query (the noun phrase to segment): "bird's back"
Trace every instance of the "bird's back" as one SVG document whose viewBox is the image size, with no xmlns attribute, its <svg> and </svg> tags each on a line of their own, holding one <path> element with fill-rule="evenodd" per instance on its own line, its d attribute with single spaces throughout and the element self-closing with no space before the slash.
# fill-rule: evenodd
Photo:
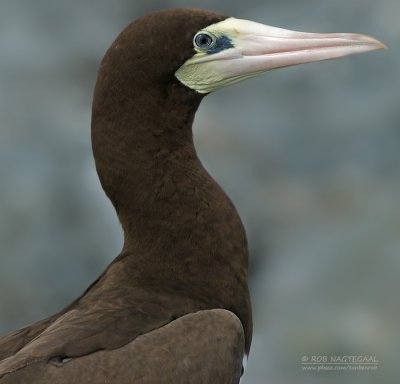
<svg viewBox="0 0 400 384">
<path fill-rule="evenodd" d="M 129 343 L 113 350 L 102 350 L 76 358 L 61 358 L 31 360 L 24 365 L 14 369 L 0 378 L 0 384 L 17 384 L 21 383 L 47 384 L 52 383 L 63 384 L 89 382 L 98 383 L 102 382 L 129 383 L 187 383 L 188 377 L 192 383 L 221 383 L 228 384 L 239 383 L 244 347 L 244 332 L 240 321 L 232 312 L 221 309 L 214 309 L 189 314 L 173 321 L 166 325 L 138 337 Z M 12 369 L 13 357 L 3 361 L 2 366 L 4 375 L 4 366 Z"/>
<path fill-rule="evenodd" d="M 32 377 L 31 383 L 63 383 L 62 378 L 68 378 L 67 382 L 74 382 L 72 375 L 94 375 L 88 369 L 84 370 L 85 364 L 99 361 L 107 366 L 114 367 L 108 374 L 115 375 L 131 362 L 131 358 L 125 359 L 125 354 L 132 354 L 136 358 L 137 366 L 131 368 L 130 376 L 143 375 L 151 377 L 152 370 L 142 370 L 145 359 L 147 368 L 162 356 L 158 352 L 154 355 L 154 351 L 161 347 L 164 352 L 173 349 L 177 359 L 182 350 L 178 345 L 187 343 L 191 338 L 199 338 L 193 345 L 184 347 L 189 349 L 196 345 L 196 353 L 202 353 L 198 348 L 199 342 L 204 342 L 204 356 L 198 360 L 187 357 L 193 352 L 186 351 L 181 357 L 186 363 L 182 369 L 192 370 L 198 364 L 206 364 L 212 355 L 207 349 L 217 342 L 216 348 L 224 348 L 221 337 L 244 338 L 243 326 L 232 312 L 217 308 L 223 308 L 216 296 L 215 301 L 203 301 L 177 291 L 172 287 L 145 287 L 135 283 L 131 276 L 126 276 L 126 270 L 120 266 L 125 257 L 122 253 L 93 284 L 81 296 L 59 313 L 25 328 L 14 332 L 0 339 L 0 383 L 23 383 L 25 377 Z M 242 343 L 240 348 L 232 352 L 240 363 L 244 353 Z M 170 334 L 183 335 L 182 340 L 168 339 Z M 218 329 L 218 322 L 222 319 L 227 320 L 223 330 Z M 148 355 L 136 356 L 137 351 L 148 351 Z M 200 311 L 204 314 L 199 317 L 190 317 Z M 213 367 L 216 360 L 212 357 L 209 364 Z M 202 320 L 195 327 L 194 319 Z M 195 334 L 200 332 L 203 327 L 203 335 Z M 122 377 L 115 382 L 124 382 Z M 54 382 L 46 377 L 54 377 Z M 232 334 L 233 327 L 238 327 Z M 146 340 L 151 343 L 146 347 Z M 189 320 L 181 320 L 189 316 Z"/>
</svg>

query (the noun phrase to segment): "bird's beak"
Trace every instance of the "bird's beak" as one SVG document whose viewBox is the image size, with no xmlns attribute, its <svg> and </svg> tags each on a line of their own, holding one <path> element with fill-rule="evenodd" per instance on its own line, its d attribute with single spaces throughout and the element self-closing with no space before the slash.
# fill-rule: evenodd
<svg viewBox="0 0 400 384">
<path fill-rule="evenodd" d="M 387 48 L 384 44 L 373 38 L 365 35 L 345 33 L 332 33 L 326 34 L 298 32 L 269 26 L 250 21 L 230 18 L 199 31 L 196 35 L 204 33 L 212 37 L 211 48 L 196 46 L 196 39 L 194 39 L 194 46 L 196 53 L 181 66 L 176 73 L 176 77 L 184 84 L 200 93 L 207 93 L 222 87 L 259 74 L 268 70 L 300 64 L 337 58 L 378 49 Z"/>
</svg>

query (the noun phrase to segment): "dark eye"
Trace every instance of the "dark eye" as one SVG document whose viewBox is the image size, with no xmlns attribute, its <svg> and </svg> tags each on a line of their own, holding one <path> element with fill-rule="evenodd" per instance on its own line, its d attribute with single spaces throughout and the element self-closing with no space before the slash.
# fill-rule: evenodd
<svg viewBox="0 0 400 384">
<path fill-rule="evenodd" d="M 207 32 L 200 32 L 195 35 L 194 40 L 194 46 L 202 50 L 207 50 L 211 48 L 215 45 L 216 41 L 216 37 L 213 35 Z"/>
</svg>

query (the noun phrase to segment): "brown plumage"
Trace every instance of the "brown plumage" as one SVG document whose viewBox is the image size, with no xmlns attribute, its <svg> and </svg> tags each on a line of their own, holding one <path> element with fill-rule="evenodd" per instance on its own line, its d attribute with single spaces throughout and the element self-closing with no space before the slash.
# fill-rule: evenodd
<svg viewBox="0 0 400 384">
<path fill-rule="evenodd" d="M 179 384 L 196 383 L 216 383 L 233 384 L 238 382 L 241 374 L 242 361 L 240 357 L 244 351 L 243 329 L 239 320 L 232 312 L 220 309 L 202 311 L 181 317 L 163 327 L 137 337 L 134 341 L 117 349 L 100 351 L 67 361 L 56 358 L 49 361 L 41 360 L 0 379 L 1 384 L 31 383 L 40 384 L 105 383 L 175 383 Z"/>
<path fill-rule="evenodd" d="M 124 245 L 121 253 L 83 295 L 59 313 L 0 339 L 0 383 L 69 383 L 74 382 L 147 383 L 162 382 L 185 383 L 237 383 L 240 377 L 242 357 L 249 352 L 252 332 L 251 310 L 247 283 L 248 271 L 248 254 L 245 232 L 232 202 L 206 171 L 197 157 L 192 138 L 192 124 L 196 110 L 206 93 L 273 68 L 332 58 L 383 48 L 383 44 L 369 36 L 349 34 L 312 34 L 284 30 L 199 10 L 172 9 L 160 11 L 141 18 L 126 28 L 108 50 L 102 62 L 94 95 L 92 115 L 92 141 L 97 170 L 104 190 L 114 205 L 124 231 Z"/>
</svg>

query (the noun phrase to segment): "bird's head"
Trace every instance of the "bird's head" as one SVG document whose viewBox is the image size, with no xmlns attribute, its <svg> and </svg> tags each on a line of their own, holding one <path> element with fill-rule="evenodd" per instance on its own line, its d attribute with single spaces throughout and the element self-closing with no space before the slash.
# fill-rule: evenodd
<svg viewBox="0 0 400 384">
<path fill-rule="evenodd" d="M 132 90 L 145 88 L 160 89 L 176 80 L 200 94 L 205 94 L 272 69 L 317 61 L 332 59 L 383 48 L 386 46 L 374 38 L 365 35 L 344 33 L 324 34 L 297 32 L 225 16 L 204 10 L 203 9 L 167 9 L 151 13 L 140 18 L 128 26 L 113 43 L 103 61 L 108 76 L 112 75 L 113 70 L 118 70 L 117 78 L 121 80 L 116 85 L 120 93 L 125 85 L 127 94 Z"/>
</svg>

